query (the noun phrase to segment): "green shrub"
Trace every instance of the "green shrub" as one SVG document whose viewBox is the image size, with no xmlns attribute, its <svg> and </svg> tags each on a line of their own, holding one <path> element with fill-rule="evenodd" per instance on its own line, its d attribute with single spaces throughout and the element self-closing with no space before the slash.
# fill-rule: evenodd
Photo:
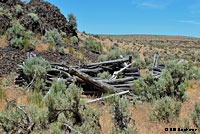
<svg viewBox="0 0 200 134">
<path fill-rule="evenodd" d="M 109 111 L 112 116 L 112 120 L 114 123 L 114 125 L 112 129 L 112 133 L 116 133 L 118 134 L 122 133 L 133 134 L 137 132 L 135 126 L 130 126 L 129 124 L 131 120 L 135 123 L 135 122 L 131 117 L 130 113 L 128 112 L 130 111 L 129 108 L 130 104 L 127 98 L 123 97 L 123 98 L 116 97 L 114 103 L 113 103 L 111 108 L 110 111 Z"/>
<path fill-rule="evenodd" d="M 99 73 L 98 72 L 97 77 L 104 79 L 109 79 L 113 76 L 108 72 L 102 72 L 104 73 Z"/>
<path fill-rule="evenodd" d="M 192 65 L 189 65 L 183 62 L 183 63 L 176 64 L 178 63 L 175 61 L 168 61 L 165 68 L 162 72 L 160 77 L 158 80 L 154 78 L 152 74 L 147 74 L 145 78 L 141 78 L 135 81 L 134 83 L 133 92 L 148 100 L 158 99 L 162 97 L 168 96 L 175 97 L 180 100 L 182 100 L 182 101 L 186 99 L 186 92 L 185 81 L 191 79 L 197 79 L 198 77 L 198 71 L 194 69 L 193 69 Z"/>
<path fill-rule="evenodd" d="M 42 102 L 43 96 L 41 92 L 39 91 L 37 91 L 32 94 L 33 95 L 28 96 L 28 102 L 34 103 L 35 104 L 40 107 L 42 106 Z"/>
<path fill-rule="evenodd" d="M 77 130 L 81 132 L 86 132 L 90 134 L 94 134 L 96 133 L 98 128 L 99 128 L 99 116 L 98 112 L 90 108 L 82 101 L 81 100 L 82 89 L 78 88 L 75 84 L 70 84 L 68 88 L 66 88 L 65 81 L 66 80 L 61 79 L 57 79 L 59 80 L 54 81 L 50 90 L 50 92 L 45 99 L 45 103 L 48 108 L 48 119 L 49 123 L 53 123 L 57 121 L 68 124 L 72 126 Z"/>
<path fill-rule="evenodd" d="M 70 40 L 73 44 L 77 44 L 78 42 L 78 38 L 75 36 L 74 36 L 70 38 Z"/>
<path fill-rule="evenodd" d="M 1 85 L 0 86 L 0 102 L 2 99 L 6 99 L 6 95 L 7 96 L 5 92 L 2 90 Z"/>
<path fill-rule="evenodd" d="M 14 21 L 13 23 L 12 21 L 12 27 L 7 30 L 6 33 L 7 36 L 9 41 L 10 41 L 9 44 L 10 45 L 13 47 L 17 48 L 22 49 L 26 47 L 27 49 L 30 48 L 28 49 L 33 49 L 35 45 L 35 43 L 32 39 L 32 37 L 33 33 L 30 31 L 25 31 L 25 28 L 18 22 Z"/>
<path fill-rule="evenodd" d="M 165 97 L 161 99 L 156 101 L 154 106 L 153 107 L 150 111 L 149 118 L 151 120 L 165 121 L 169 122 L 171 118 L 172 119 L 179 117 L 181 108 L 181 102 L 174 101 L 169 97 Z"/>
<path fill-rule="evenodd" d="M 58 29 L 52 29 L 54 30 L 46 31 L 44 36 L 42 36 L 42 40 L 44 43 L 48 43 L 52 44 L 56 46 L 57 45 L 61 46 L 65 43 L 64 42 L 62 35 L 59 33 Z"/>
<path fill-rule="evenodd" d="M 2 79 L 1 84 L 0 82 L 1 86 L 5 87 L 6 86 L 11 86 L 9 85 L 13 84 L 15 76 L 17 75 L 15 74 L 17 73 L 13 72 L 9 74 L 6 78 Z"/>
<path fill-rule="evenodd" d="M 37 14 L 33 13 L 29 13 L 28 16 L 31 17 L 34 22 L 38 22 L 39 18 Z"/>
<path fill-rule="evenodd" d="M 41 57 L 37 58 L 39 57 L 31 57 L 33 58 L 26 59 L 24 65 L 23 64 L 24 69 L 23 70 L 24 74 L 28 75 L 26 76 L 31 76 L 32 78 L 37 77 L 44 78 L 46 76 L 47 72 L 48 71 L 52 68 L 51 67 L 50 63 Z"/>
<path fill-rule="evenodd" d="M 59 48 L 58 52 L 62 55 L 66 54 L 65 53 L 64 50 L 64 46 L 63 46 Z"/>
<path fill-rule="evenodd" d="M 76 18 L 73 13 L 69 13 L 71 14 L 68 14 L 68 18 L 70 27 L 72 27 L 73 30 L 77 31 L 77 25 Z"/>
<path fill-rule="evenodd" d="M 98 56 L 98 61 L 101 62 L 108 60 L 107 59 L 107 55 L 103 54 Z"/>
<path fill-rule="evenodd" d="M 22 5 L 17 5 L 16 7 L 16 11 L 18 15 L 21 14 L 22 14 L 23 10 L 21 6 Z"/>
<path fill-rule="evenodd" d="M 101 44 L 96 42 L 96 41 L 88 39 L 86 39 L 84 43 L 84 45 L 86 48 L 87 49 L 93 52 L 98 54 L 102 52 L 102 48 L 103 49 Z"/>
<path fill-rule="evenodd" d="M 195 103 L 195 107 L 194 108 L 191 112 L 191 115 L 193 123 L 198 129 L 200 132 L 200 104 L 199 103 Z"/>
<path fill-rule="evenodd" d="M 45 79 L 47 72 L 48 71 L 52 68 L 51 67 L 50 63 L 41 57 L 40 58 L 34 57 L 32 58 L 26 59 L 24 64 L 23 67 L 23 71 L 25 75 L 30 76 L 28 77 L 32 79 L 29 80 L 34 82 L 33 86 L 35 90 L 39 90 L 45 88 Z"/>
</svg>

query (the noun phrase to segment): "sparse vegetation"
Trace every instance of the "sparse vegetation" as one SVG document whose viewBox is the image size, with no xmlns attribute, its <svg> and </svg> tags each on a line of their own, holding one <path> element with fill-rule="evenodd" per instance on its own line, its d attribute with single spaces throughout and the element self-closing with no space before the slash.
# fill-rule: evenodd
<svg viewBox="0 0 200 134">
<path fill-rule="evenodd" d="M 31 78 L 33 79 L 28 80 L 33 82 L 33 85 L 34 89 L 39 91 L 40 89 L 45 88 L 45 84 L 44 82 L 48 69 L 49 71 L 51 67 L 49 62 L 42 58 L 32 57 L 34 58 L 32 58 L 25 60 L 25 64 L 23 66 L 23 70 L 24 74 L 25 74 Z"/>
<path fill-rule="evenodd" d="M 73 44 L 77 44 L 78 42 L 78 38 L 75 36 L 74 36 L 70 38 L 70 40 Z"/>
<path fill-rule="evenodd" d="M 195 107 L 194 108 L 191 112 L 191 115 L 193 123 L 198 129 L 200 132 L 200 104 L 199 103 L 195 103 Z"/>
<path fill-rule="evenodd" d="M 52 29 L 54 30 L 46 31 L 46 32 L 44 36 L 42 36 L 42 41 L 45 43 L 53 44 L 54 46 L 59 45 L 57 46 L 62 46 L 64 43 L 63 37 L 62 36 L 57 29 Z"/>
<path fill-rule="evenodd" d="M 181 102 L 174 101 L 169 97 L 163 97 L 165 98 L 161 98 L 161 99 L 156 101 L 154 106 L 151 110 L 149 115 L 149 119 L 152 120 L 165 121 L 169 122 L 171 118 L 172 119 L 177 119 L 175 118 L 179 117 L 181 108 Z"/>
<path fill-rule="evenodd" d="M 69 13 L 71 14 L 68 14 L 68 18 L 70 27 L 72 27 L 73 30 L 77 31 L 77 25 L 76 18 L 73 13 Z"/>
<path fill-rule="evenodd" d="M 96 42 L 96 41 L 89 39 L 85 39 L 84 45 L 86 48 L 87 49 L 95 53 L 99 54 L 102 52 L 102 48 L 103 49 L 101 44 Z"/>
<path fill-rule="evenodd" d="M 33 13 L 29 13 L 28 16 L 30 16 L 34 22 L 37 22 L 39 19 L 40 18 L 36 15 L 38 14 Z"/>
<path fill-rule="evenodd" d="M 9 44 L 10 45 L 13 47 L 21 49 L 25 48 L 26 49 L 34 49 L 35 43 L 32 39 L 33 33 L 30 31 L 26 31 L 24 27 L 18 22 L 14 21 L 13 23 L 12 21 L 12 27 L 7 30 L 6 33 L 7 36 L 9 41 L 10 41 Z"/>
<path fill-rule="evenodd" d="M 108 79 L 112 77 L 112 75 L 108 72 L 102 72 L 104 73 L 99 73 L 98 72 L 97 77 L 104 79 Z"/>
</svg>

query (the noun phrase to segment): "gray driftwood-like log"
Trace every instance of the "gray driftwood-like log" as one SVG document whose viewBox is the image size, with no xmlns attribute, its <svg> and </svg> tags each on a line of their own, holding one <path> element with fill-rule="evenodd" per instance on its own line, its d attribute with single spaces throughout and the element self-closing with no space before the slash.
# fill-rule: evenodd
<svg viewBox="0 0 200 134">
<path fill-rule="evenodd" d="M 84 73 L 99 73 L 99 72 L 104 70 L 101 68 L 97 68 L 93 69 L 80 69 L 78 70 Z"/>
<path fill-rule="evenodd" d="M 124 71 L 124 70 L 128 68 L 137 61 L 133 61 L 133 62 L 123 68 L 118 71 L 114 72 L 114 73 L 110 79 L 110 80 L 115 79 L 116 79 L 119 73 Z"/>
<path fill-rule="evenodd" d="M 78 70 L 73 68 L 69 68 L 70 75 L 71 74 L 72 74 L 82 79 L 83 81 L 84 79 L 84 82 L 93 87 L 95 88 L 93 89 L 101 90 L 99 91 L 112 93 L 121 92 L 118 90 L 114 87 L 106 83 L 99 81 L 93 79 L 93 78 L 86 74 L 81 72 Z"/>
<path fill-rule="evenodd" d="M 96 63 L 89 64 L 85 65 L 86 67 L 97 66 L 103 66 L 112 64 L 117 63 L 118 64 L 126 62 L 131 62 L 132 58 L 131 56 L 128 58 L 121 59 L 115 60 L 107 61 Z"/>
<path fill-rule="evenodd" d="M 119 79 L 111 80 L 98 80 L 109 84 L 115 84 L 124 83 L 128 81 L 132 81 L 138 79 L 135 77 L 128 77 Z"/>
<path fill-rule="evenodd" d="M 118 96 L 122 95 L 127 94 L 130 92 L 128 91 L 124 91 L 122 92 L 121 92 L 114 94 L 103 97 L 92 100 L 89 101 L 85 104 L 89 104 L 101 101 L 105 99 L 112 98 L 110 97 Z"/>
<path fill-rule="evenodd" d="M 133 83 L 129 83 L 131 84 L 123 84 L 111 85 L 117 88 L 128 87 L 132 88 L 133 87 Z"/>
</svg>

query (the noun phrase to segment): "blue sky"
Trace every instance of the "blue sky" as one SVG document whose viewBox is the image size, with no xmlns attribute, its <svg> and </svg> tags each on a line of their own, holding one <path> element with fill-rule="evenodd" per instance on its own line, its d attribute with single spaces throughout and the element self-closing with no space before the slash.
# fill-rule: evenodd
<svg viewBox="0 0 200 134">
<path fill-rule="evenodd" d="M 200 37 L 200 0 L 46 0 L 60 8 L 61 12 L 66 16 L 70 13 L 74 13 L 77 19 L 78 27 L 79 32 L 86 31 L 86 33 L 101 34 L 145 34 L 168 35 L 180 35 L 187 36 Z"/>
</svg>

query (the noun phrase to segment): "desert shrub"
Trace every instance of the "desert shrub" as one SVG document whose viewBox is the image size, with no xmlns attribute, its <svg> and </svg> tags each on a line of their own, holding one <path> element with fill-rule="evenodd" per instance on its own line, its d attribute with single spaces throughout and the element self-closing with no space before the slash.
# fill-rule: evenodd
<svg viewBox="0 0 200 134">
<path fill-rule="evenodd" d="M 77 25 L 76 18 L 73 13 L 69 13 L 71 14 L 68 14 L 69 25 L 71 26 L 73 30 L 77 31 Z"/>
<path fill-rule="evenodd" d="M 108 72 L 102 72 L 104 73 L 99 73 L 98 72 L 97 77 L 104 79 L 109 79 L 113 76 Z"/>
<path fill-rule="evenodd" d="M 161 99 L 156 101 L 154 106 L 153 107 L 150 111 L 149 118 L 151 120 L 165 121 L 169 122 L 171 118 L 172 119 L 179 117 L 181 108 L 181 102 L 174 101 L 169 97 L 163 97 L 165 98 L 161 98 Z"/>
<path fill-rule="evenodd" d="M 65 54 L 64 50 L 64 46 L 61 46 L 58 50 L 58 51 L 61 55 Z"/>
<path fill-rule="evenodd" d="M 112 45 L 109 49 L 109 52 L 106 54 L 107 55 L 103 54 L 98 57 L 98 61 L 102 61 L 113 60 L 121 58 L 120 57 L 120 55 L 124 55 L 124 54 L 121 50 L 120 51 L 116 45 Z"/>
<path fill-rule="evenodd" d="M 199 103 L 195 103 L 195 107 L 194 108 L 191 112 L 191 115 L 193 123 L 198 129 L 200 132 L 200 104 Z"/>
<path fill-rule="evenodd" d="M 145 69 L 146 67 L 146 63 L 142 60 L 140 59 L 136 59 L 136 61 L 134 65 L 140 69 Z"/>
<path fill-rule="evenodd" d="M 130 104 L 127 98 L 123 97 L 123 98 L 116 97 L 114 102 L 111 106 L 110 113 L 112 116 L 112 120 L 114 124 L 113 128 L 112 129 L 112 133 L 120 134 L 121 133 L 133 134 L 137 132 L 135 126 L 134 127 L 135 123 L 135 122 L 131 117 L 131 116 L 129 112 L 129 108 Z M 134 124 L 130 125 L 130 121 L 132 120 Z"/>
<path fill-rule="evenodd" d="M 55 46 L 58 45 L 60 46 L 64 44 L 64 41 L 62 36 L 58 30 L 59 29 L 55 29 L 47 31 L 46 31 L 44 36 L 42 36 L 42 41 L 45 43 L 49 43 L 55 45 Z"/>
<path fill-rule="evenodd" d="M 49 123 L 54 123 L 57 121 L 68 124 L 72 126 L 77 130 L 81 132 L 85 132 L 89 133 L 94 134 L 97 132 L 97 128 L 99 128 L 99 116 L 98 112 L 92 109 L 85 105 L 85 103 L 79 98 L 81 98 L 82 90 L 74 84 L 70 84 L 68 88 L 66 87 L 65 80 L 61 79 L 59 79 L 54 81 L 51 88 L 49 93 L 45 99 L 45 103 L 48 108 L 48 119 Z"/>
<path fill-rule="evenodd" d="M 7 86 L 11 86 L 9 85 L 13 84 L 14 80 L 14 77 L 17 75 L 15 74 L 17 73 L 13 72 L 11 73 L 5 78 L 3 78 L 0 84 L 2 84 L 0 85 L 4 87 Z"/>
<path fill-rule="evenodd" d="M 29 98 L 27 99 L 29 103 L 30 102 L 33 103 L 39 106 L 40 108 L 42 106 L 42 102 L 43 96 L 41 92 L 39 91 L 35 91 L 34 93 L 27 97 Z"/>
<path fill-rule="evenodd" d="M 103 54 L 98 56 L 98 60 L 99 62 L 106 61 L 107 60 L 107 56 Z"/>
<path fill-rule="evenodd" d="M 103 49 L 101 44 L 96 42 L 96 41 L 90 39 L 86 39 L 84 43 L 85 48 L 93 52 L 98 54 L 102 52 L 102 48 Z"/>
<path fill-rule="evenodd" d="M 74 36 L 70 38 L 70 40 L 73 44 L 77 44 L 78 42 L 78 38 L 75 36 Z"/>
<path fill-rule="evenodd" d="M 121 51 L 117 49 L 113 49 L 107 53 L 107 60 L 112 60 L 119 59 L 121 54 Z"/>
<path fill-rule="evenodd" d="M 23 71 L 25 75 L 29 76 L 31 82 L 32 80 L 34 84 L 33 85 L 34 89 L 39 90 L 43 88 L 45 88 L 45 79 L 47 72 L 48 71 L 52 68 L 51 67 L 50 63 L 41 57 L 40 58 L 36 57 L 31 57 L 33 58 L 26 59 L 24 64 L 23 67 Z"/>
<path fill-rule="evenodd" d="M 29 13 L 28 16 L 31 17 L 34 22 L 38 22 L 39 18 L 37 14 L 33 13 Z"/>
<path fill-rule="evenodd" d="M 23 10 L 21 6 L 22 5 L 17 5 L 16 7 L 16 11 L 18 15 L 21 14 L 22 14 Z"/>
<path fill-rule="evenodd" d="M 10 40 L 9 45 L 11 45 L 13 47 L 17 48 L 22 49 L 26 47 L 28 49 L 33 49 L 35 45 L 35 43 L 32 39 L 32 37 L 33 33 L 30 31 L 25 31 L 25 28 L 18 22 L 14 21 L 13 23 L 12 21 L 12 27 L 11 27 L 6 31 L 6 35 L 7 35 L 9 42 Z"/>
<path fill-rule="evenodd" d="M 2 99 L 6 99 L 6 94 L 3 90 L 0 84 L 0 102 Z"/>
<path fill-rule="evenodd" d="M 143 98 L 145 98 L 148 100 L 158 99 L 162 97 L 168 96 L 175 97 L 179 100 L 183 100 L 182 101 L 186 99 L 186 91 L 185 82 L 190 79 L 197 79 L 198 77 L 198 70 L 194 69 L 193 69 L 192 65 L 187 64 L 183 62 L 183 63 L 176 64 L 178 63 L 175 61 L 169 61 L 169 63 L 168 61 L 164 70 L 163 70 L 159 79 L 155 79 L 151 73 L 148 73 L 145 78 L 141 78 L 135 81 L 133 85 L 134 85 L 133 89 L 134 93 L 138 94 L 139 95 Z"/>
</svg>

